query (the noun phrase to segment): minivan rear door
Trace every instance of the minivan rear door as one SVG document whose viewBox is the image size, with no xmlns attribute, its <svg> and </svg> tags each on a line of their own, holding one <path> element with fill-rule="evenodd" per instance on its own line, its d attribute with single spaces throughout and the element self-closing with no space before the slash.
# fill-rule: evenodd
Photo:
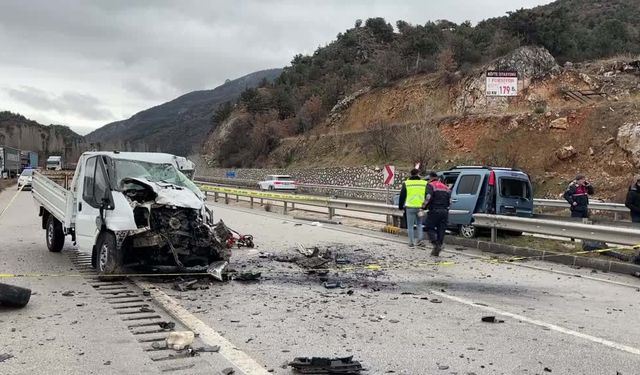
<svg viewBox="0 0 640 375">
<path fill-rule="evenodd" d="M 500 173 L 497 179 L 496 210 L 498 214 L 531 217 L 533 214 L 533 196 L 531 183 L 527 177 L 521 173 L 508 172 L 506 173 Z"/>
<path fill-rule="evenodd" d="M 472 171 L 468 172 L 462 172 L 458 178 L 452 190 L 451 210 L 467 211 L 463 214 L 449 214 L 449 223 L 455 225 L 466 225 L 471 223 L 473 214 L 478 200 L 480 187 L 484 177 L 484 174 L 479 171 Z"/>
</svg>

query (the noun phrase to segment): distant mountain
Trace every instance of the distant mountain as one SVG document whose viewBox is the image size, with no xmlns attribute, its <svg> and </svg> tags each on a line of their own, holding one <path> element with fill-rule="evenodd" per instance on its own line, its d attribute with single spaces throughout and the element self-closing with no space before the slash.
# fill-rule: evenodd
<svg viewBox="0 0 640 375">
<path fill-rule="evenodd" d="M 265 80 L 271 82 L 280 75 L 283 69 L 270 69 L 256 72 L 228 82 L 212 90 L 195 91 L 181 96 L 171 101 L 140 112 L 128 119 L 108 124 L 86 135 L 86 139 L 100 149 L 113 149 L 139 151 L 160 151 L 183 155 L 187 155 L 197 150 L 206 137 L 213 125 L 211 118 L 218 106 L 227 102 L 235 101 L 245 89 L 256 87 Z"/>
</svg>

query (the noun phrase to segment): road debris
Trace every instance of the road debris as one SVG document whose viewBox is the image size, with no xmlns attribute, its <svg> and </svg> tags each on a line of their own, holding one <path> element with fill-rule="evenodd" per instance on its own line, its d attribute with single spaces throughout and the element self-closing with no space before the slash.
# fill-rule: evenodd
<svg viewBox="0 0 640 375">
<path fill-rule="evenodd" d="M 14 358 L 14 356 L 10 354 L 6 353 L 2 353 L 4 354 L 0 354 L 0 363 L 12 358 Z"/>
<path fill-rule="evenodd" d="M 175 323 L 173 322 L 159 322 L 158 324 L 161 329 L 167 330 L 171 330 L 175 328 Z"/>
<path fill-rule="evenodd" d="M 442 301 L 438 299 L 434 299 L 436 298 L 428 300 L 433 303 L 442 303 Z"/>
<path fill-rule="evenodd" d="M 224 281 L 224 277 L 223 274 L 226 269 L 228 265 L 228 261 L 219 261 L 211 263 L 207 269 L 207 273 L 211 275 L 213 278 L 219 281 Z"/>
<path fill-rule="evenodd" d="M 314 247 L 310 249 L 308 249 L 301 244 L 297 243 L 297 249 L 299 253 L 307 257 L 313 257 L 318 256 L 318 254 L 320 250 L 318 247 Z"/>
<path fill-rule="evenodd" d="M 188 290 L 196 290 L 199 288 L 193 286 L 198 283 L 198 279 L 193 279 L 191 280 L 184 281 L 182 282 L 178 282 L 174 283 L 173 288 L 174 289 L 179 291 L 184 292 Z"/>
<path fill-rule="evenodd" d="M 12 307 L 23 307 L 27 305 L 30 299 L 31 295 L 31 290 L 29 289 L 0 283 L 0 305 Z"/>
<path fill-rule="evenodd" d="M 74 291 L 68 290 L 70 291 L 66 291 L 61 294 L 63 296 L 70 297 L 74 296 Z"/>
<path fill-rule="evenodd" d="M 196 352 L 201 353 L 207 352 L 216 353 L 220 351 L 220 346 L 216 345 L 210 345 L 204 344 L 204 345 L 200 347 L 194 348 L 192 349 Z"/>
<path fill-rule="evenodd" d="M 335 374 L 358 375 L 363 369 L 359 361 L 353 361 L 353 356 L 348 357 L 336 358 L 328 358 L 314 357 L 310 358 L 304 357 L 298 357 L 288 364 L 295 372 L 305 374 Z"/>
<path fill-rule="evenodd" d="M 326 289 L 344 288 L 340 281 L 336 282 L 324 282 L 323 284 Z"/>
<path fill-rule="evenodd" d="M 487 323 L 504 323 L 504 320 L 495 319 L 497 318 L 494 316 L 485 316 L 481 318 L 481 321 Z"/>
<path fill-rule="evenodd" d="M 235 373 L 235 370 L 232 368 L 226 368 L 222 370 L 222 374 L 225 375 L 231 375 Z"/>
<path fill-rule="evenodd" d="M 186 348 L 192 344 L 195 337 L 194 332 L 190 331 L 175 331 L 170 333 L 166 340 L 167 346 L 175 350 L 182 350 Z"/>
<path fill-rule="evenodd" d="M 261 272 L 247 271 L 245 272 L 241 272 L 237 273 L 235 272 L 231 273 L 231 271 L 229 274 L 231 279 L 237 281 L 259 281 L 261 277 Z"/>
</svg>

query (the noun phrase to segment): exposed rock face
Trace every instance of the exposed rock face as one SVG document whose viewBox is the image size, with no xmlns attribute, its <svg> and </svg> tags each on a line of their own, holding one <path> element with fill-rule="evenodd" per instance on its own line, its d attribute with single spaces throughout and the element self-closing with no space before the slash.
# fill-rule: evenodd
<svg viewBox="0 0 640 375">
<path fill-rule="evenodd" d="M 55 125 L 44 126 L 34 121 L 29 120 L 20 115 L 7 112 L 0 112 L 0 145 L 38 152 L 40 164 L 43 164 L 47 157 L 51 155 L 59 155 L 63 156 L 64 160 L 71 161 L 77 160 L 81 153 L 85 151 L 89 148 L 89 144 L 84 141 L 83 137 L 77 134 L 65 126 Z"/>
<path fill-rule="evenodd" d="M 633 123 L 627 123 L 620 127 L 618 131 L 617 138 L 617 142 L 618 146 L 624 150 L 630 155 L 635 167 L 640 168 L 640 122 Z"/>
<path fill-rule="evenodd" d="M 567 117 L 562 117 L 552 121 L 551 122 L 549 127 L 553 129 L 564 130 L 568 129 L 568 122 Z"/>
<path fill-rule="evenodd" d="M 518 90 L 520 91 L 533 80 L 539 79 L 550 73 L 560 72 L 560 68 L 553 57 L 545 48 L 526 46 L 517 49 L 508 55 L 484 66 L 462 81 L 460 89 L 460 94 L 455 100 L 454 109 L 458 114 L 476 113 L 499 112 L 506 109 L 511 98 L 503 97 L 485 97 L 486 71 L 491 70 L 509 70 L 518 72 Z"/>
<path fill-rule="evenodd" d="M 565 146 L 560 149 L 556 151 L 556 157 L 560 160 L 567 160 L 573 157 L 577 154 L 577 152 L 573 146 L 569 145 L 570 146 Z"/>
</svg>

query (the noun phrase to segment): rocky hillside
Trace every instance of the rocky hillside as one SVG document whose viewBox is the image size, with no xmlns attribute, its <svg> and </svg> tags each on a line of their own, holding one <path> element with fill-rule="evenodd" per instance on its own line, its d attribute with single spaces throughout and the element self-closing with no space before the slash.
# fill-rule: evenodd
<svg viewBox="0 0 640 375">
<path fill-rule="evenodd" d="M 82 137 L 74 132 L 68 127 L 60 125 L 50 125 L 46 126 L 28 119 L 21 115 L 8 112 L 0 112 L 0 145 L 5 145 L 11 147 L 38 152 L 41 161 L 50 155 L 63 155 L 65 160 L 76 160 L 82 152 L 88 149 L 88 145 Z"/>
<path fill-rule="evenodd" d="M 194 147 L 198 150 L 202 141 L 213 126 L 212 117 L 220 105 L 229 102 L 235 102 L 238 97 L 245 89 L 255 87 L 262 83 L 272 81 L 281 73 L 281 69 L 270 69 L 256 72 L 228 82 L 212 90 L 197 91 L 186 94 L 168 102 L 135 114 L 131 118 L 106 125 L 88 134 L 85 138 L 101 149 L 111 149 L 145 151 L 161 151 L 184 155 L 189 155 Z"/>
</svg>

